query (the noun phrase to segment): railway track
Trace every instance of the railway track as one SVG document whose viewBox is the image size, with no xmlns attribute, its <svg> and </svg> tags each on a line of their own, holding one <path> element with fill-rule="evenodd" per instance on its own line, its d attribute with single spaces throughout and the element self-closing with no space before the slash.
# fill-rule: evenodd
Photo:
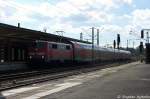
<svg viewBox="0 0 150 99">
<path fill-rule="evenodd" d="M 39 71 L 35 71 L 20 73 L 5 75 L 1 75 L 0 78 L 0 91 L 12 88 L 23 86 L 27 85 L 32 84 L 38 83 L 50 80 L 52 80 L 65 77 L 78 74 L 89 72 L 105 68 L 109 67 L 118 66 L 121 64 L 119 63 L 113 63 L 115 64 L 108 65 L 104 65 L 102 66 L 96 65 L 92 67 L 84 66 L 82 66 L 87 68 L 66 68 L 58 70 L 57 69 L 47 70 Z"/>
<path fill-rule="evenodd" d="M 22 72 L 14 73 L 16 72 L 8 74 L 0 75 L 0 82 L 3 81 L 10 80 L 18 78 L 24 78 L 29 76 L 33 76 L 43 74 L 47 74 L 51 72 L 51 73 L 55 72 L 59 72 L 58 71 L 57 69 L 53 69 L 49 70 L 50 69 L 46 70 L 42 69 L 44 70 L 34 70 Z"/>
</svg>

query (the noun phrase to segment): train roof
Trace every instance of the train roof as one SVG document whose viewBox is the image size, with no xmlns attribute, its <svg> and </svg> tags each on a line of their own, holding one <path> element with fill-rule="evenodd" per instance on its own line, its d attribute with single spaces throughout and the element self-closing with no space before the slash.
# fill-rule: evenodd
<svg viewBox="0 0 150 99">
<path fill-rule="evenodd" d="M 47 42 L 51 44 L 60 44 L 67 45 L 71 45 L 66 43 L 61 42 L 63 43 L 59 42 L 48 41 L 38 40 L 34 41 L 37 42 Z"/>
</svg>

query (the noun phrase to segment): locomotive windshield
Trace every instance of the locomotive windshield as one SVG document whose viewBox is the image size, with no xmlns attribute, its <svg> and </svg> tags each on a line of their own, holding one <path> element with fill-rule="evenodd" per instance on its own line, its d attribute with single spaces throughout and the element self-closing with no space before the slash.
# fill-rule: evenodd
<svg viewBox="0 0 150 99">
<path fill-rule="evenodd" d="M 35 44 L 36 48 L 44 48 L 45 47 L 45 43 L 43 42 L 36 42 L 36 46 Z"/>
<path fill-rule="evenodd" d="M 35 48 L 44 48 L 45 47 L 45 43 L 43 42 L 35 42 L 31 44 L 30 47 Z"/>
</svg>

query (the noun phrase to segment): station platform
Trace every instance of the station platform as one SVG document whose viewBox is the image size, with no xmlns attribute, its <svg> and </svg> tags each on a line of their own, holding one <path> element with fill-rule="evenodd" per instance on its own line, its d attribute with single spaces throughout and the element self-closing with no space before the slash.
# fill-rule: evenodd
<svg viewBox="0 0 150 99">
<path fill-rule="evenodd" d="M 108 68 L 99 70 L 93 72 L 85 73 L 68 77 L 55 80 L 37 84 L 32 85 L 14 89 L 9 90 L 1 92 L 1 94 L 4 98 L 5 99 L 150 99 L 150 65 L 137 62 L 133 62 L 135 63 L 131 63 L 115 67 Z"/>
<path fill-rule="evenodd" d="M 25 62 L 6 62 L 4 63 L 0 63 L 0 72 L 9 71 L 10 71 L 13 70 L 11 71 L 16 70 L 21 70 L 29 68 L 27 67 L 27 63 Z"/>
</svg>

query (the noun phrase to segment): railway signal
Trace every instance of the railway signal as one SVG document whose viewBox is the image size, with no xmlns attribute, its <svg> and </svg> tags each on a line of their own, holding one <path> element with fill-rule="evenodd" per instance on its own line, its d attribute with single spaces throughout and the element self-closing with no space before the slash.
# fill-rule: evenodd
<svg viewBox="0 0 150 99">
<path fill-rule="evenodd" d="M 116 43 L 115 39 L 113 43 L 114 49 L 116 48 Z"/>
<path fill-rule="evenodd" d="M 144 30 L 141 30 L 141 38 L 144 38 Z"/>
<path fill-rule="evenodd" d="M 149 38 L 150 38 L 149 35 L 150 29 L 142 29 L 141 32 L 141 38 L 144 38 L 144 33 L 146 33 L 146 38 L 145 36 L 146 40 L 145 38 L 146 42 L 146 55 L 145 53 L 146 59 L 146 63 L 150 63 L 150 58 L 149 60 L 150 56 L 150 49 L 149 45 L 150 47 Z M 143 48 L 144 50 L 143 45 L 141 42 L 140 47 L 140 53 L 143 54 Z"/>
<path fill-rule="evenodd" d="M 117 47 L 119 50 L 120 42 L 120 34 L 117 34 Z"/>
<path fill-rule="evenodd" d="M 146 37 L 145 37 L 148 44 L 149 42 L 149 37 L 150 39 L 149 35 L 150 29 L 142 29 L 141 32 L 141 38 L 144 38 L 144 33 L 146 33 Z"/>
</svg>

